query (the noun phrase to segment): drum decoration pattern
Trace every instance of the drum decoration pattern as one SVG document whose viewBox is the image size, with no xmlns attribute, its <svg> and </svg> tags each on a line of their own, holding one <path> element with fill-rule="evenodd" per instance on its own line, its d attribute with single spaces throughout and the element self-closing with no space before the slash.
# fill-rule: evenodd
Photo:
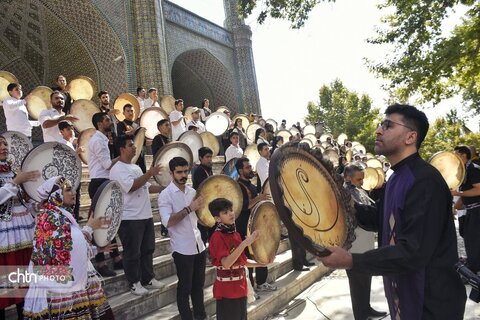
<svg viewBox="0 0 480 320">
<path fill-rule="evenodd" d="M 21 166 L 23 160 L 31 149 L 33 149 L 33 146 L 29 138 L 22 133 L 14 131 L 8 131 L 2 134 L 7 141 L 9 148 L 9 160 L 12 164 L 12 170 L 15 172 L 19 170 Z"/>
<path fill-rule="evenodd" d="M 239 177 L 239 174 L 235 166 L 236 162 L 238 158 L 232 158 L 226 163 L 222 169 L 221 174 L 223 174 L 230 177 L 231 178 L 236 181 Z"/>
<path fill-rule="evenodd" d="M 325 247 L 332 246 L 342 246 L 348 248 L 354 239 L 354 233 L 355 223 L 350 195 L 342 187 L 342 178 L 335 175 L 331 163 L 323 160 L 315 149 L 311 154 L 305 145 L 293 143 L 282 147 L 272 157 L 269 169 L 269 178 L 272 195 L 280 216 L 287 228 L 289 233 L 308 251 L 318 256 L 324 256 L 331 253 Z"/>
<path fill-rule="evenodd" d="M 104 217 L 106 224 L 106 229 L 103 228 L 94 230 L 93 237 L 97 246 L 105 248 L 115 236 L 120 226 L 122 218 L 123 208 L 123 196 L 120 185 L 117 181 L 105 181 L 99 188 L 96 193 L 92 202 L 91 209 L 95 218 Z"/>
<path fill-rule="evenodd" d="M 243 196 L 240 187 L 236 181 L 225 175 L 214 175 L 209 177 L 202 182 L 197 190 L 196 197 L 203 196 L 205 201 L 205 206 L 196 211 L 200 223 L 205 226 L 212 227 L 215 225 L 215 220 L 208 208 L 208 203 L 218 198 L 225 198 L 229 200 L 233 203 L 233 210 L 237 219 L 239 217 L 243 204 Z"/>
<path fill-rule="evenodd" d="M 250 252 L 254 257 L 255 261 L 264 264 L 271 263 L 274 259 L 280 243 L 281 235 L 281 227 L 280 220 L 275 205 L 269 201 L 261 201 L 253 208 L 248 222 L 247 235 L 249 235 L 255 231 L 258 230 L 260 234 L 258 240 L 253 243 L 248 247 Z"/>
<path fill-rule="evenodd" d="M 41 200 L 37 192 L 37 188 L 47 180 L 50 178 L 57 176 L 62 176 L 71 181 L 75 191 L 79 185 L 81 180 L 82 168 L 81 162 L 75 151 L 63 144 L 56 142 L 48 142 L 38 146 L 30 151 L 22 162 L 21 171 L 27 171 L 38 170 L 41 174 L 40 178 L 34 181 L 25 182 L 22 186 L 24 190 L 29 196 L 31 198 L 40 203 Z"/>
</svg>

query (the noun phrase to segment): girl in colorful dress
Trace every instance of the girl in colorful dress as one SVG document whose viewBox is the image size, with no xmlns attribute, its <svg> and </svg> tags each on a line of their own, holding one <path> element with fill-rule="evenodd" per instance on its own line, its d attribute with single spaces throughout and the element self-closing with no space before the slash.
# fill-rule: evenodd
<svg viewBox="0 0 480 320">
<path fill-rule="evenodd" d="M 28 266 L 32 250 L 32 243 L 35 224 L 33 214 L 32 205 L 25 201 L 25 197 L 19 185 L 28 181 L 35 180 L 39 175 L 39 171 L 25 172 L 18 172 L 15 176 L 8 158 L 9 152 L 7 139 L 0 135 L 0 266 Z M 16 303 L 18 317 L 21 318 L 23 309 L 23 298 L 13 289 L 7 289 L 7 297 L 0 298 L 0 319 L 5 319 L 5 308 Z"/>
<path fill-rule="evenodd" d="M 44 201 L 42 210 L 38 215 L 34 238 L 33 251 L 29 268 L 29 272 L 36 274 L 35 281 L 30 282 L 29 290 L 25 298 L 24 319 L 50 319 L 54 320 L 77 319 L 113 319 L 114 317 L 94 268 L 90 261 L 96 252 L 90 244 L 92 237 L 93 229 L 102 228 L 103 219 L 90 218 L 86 226 L 81 229 L 72 214 L 72 208 L 75 203 L 75 193 L 70 182 L 63 177 L 52 177 L 38 188 L 39 197 Z M 112 244 L 105 248 L 106 252 L 112 249 Z"/>
</svg>

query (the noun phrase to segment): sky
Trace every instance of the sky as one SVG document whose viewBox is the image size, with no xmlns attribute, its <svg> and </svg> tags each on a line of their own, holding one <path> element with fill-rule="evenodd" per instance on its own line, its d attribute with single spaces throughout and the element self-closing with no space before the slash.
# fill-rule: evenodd
<svg viewBox="0 0 480 320">
<path fill-rule="evenodd" d="M 385 109 L 388 95 L 381 87 L 384 82 L 370 73 L 363 58 L 379 61 L 388 54 L 389 47 L 368 44 L 366 40 L 375 36 L 375 28 L 380 26 L 380 19 L 385 14 L 376 7 L 378 1 L 364 0 L 337 0 L 333 3 L 320 3 L 313 9 L 304 27 L 298 30 L 293 30 L 287 21 L 269 18 L 262 26 L 257 23 L 255 14 L 245 20 L 252 30 L 253 51 L 262 112 L 263 117 L 277 120 L 286 119 L 289 124 L 299 121 L 303 124 L 303 120 L 307 113 L 307 105 L 309 101 L 319 102 L 318 93 L 321 86 L 328 85 L 338 78 L 342 81 L 348 90 L 367 94 L 372 98 L 374 107 Z M 224 16 L 223 0 L 170 0 L 173 2 L 223 27 Z M 456 108 L 460 115 L 467 115 L 461 106 L 459 99 L 453 99 L 442 103 L 434 109 L 427 105 L 423 107 L 431 122 L 447 113 L 451 108 Z M 469 117 L 467 124 L 473 131 L 478 131 L 479 123 L 478 117 Z M 453 22 L 447 28 L 454 26 Z"/>
</svg>

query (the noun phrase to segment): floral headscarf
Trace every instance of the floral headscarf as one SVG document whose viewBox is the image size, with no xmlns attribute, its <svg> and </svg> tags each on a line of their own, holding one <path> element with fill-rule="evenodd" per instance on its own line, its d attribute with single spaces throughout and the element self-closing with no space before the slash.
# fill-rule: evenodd
<svg viewBox="0 0 480 320">
<path fill-rule="evenodd" d="M 61 176 L 57 176 L 49 179 L 42 184 L 37 190 L 38 193 L 41 199 L 55 206 L 63 206 L 63 193 L 66 188 L 72 186 L 71 182 L 65 178 Z"/>
</svg>

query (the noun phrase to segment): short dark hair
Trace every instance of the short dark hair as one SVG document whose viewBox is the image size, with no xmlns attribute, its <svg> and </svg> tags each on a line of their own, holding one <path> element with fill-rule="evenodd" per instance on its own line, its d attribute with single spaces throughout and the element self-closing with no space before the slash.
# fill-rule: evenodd
<svg viewBox="0 0 480 320">
<path fill-rule="evenodd" d="M 454 151 L 461 154 L 465 154 L 468 160 L 470 160 L 472 155 L 471 156 L 471 152 L 470 148 L 464 145 L 459 145 L 454 148 Z"/>
<path fill-rule="evenodd" d="M 117 137 L 114 142 L 114 146 L 117 153 L 120 154 L 120 150 L 121 148 L 125 148 L 128 140 L 134 141 L 133 140 L 132 136 L 128 135 L 121 135 Z"/>
<path fill-rule="evenodd" d="M 66 79 L 67 78 L 63 75 L 61 74 L 57 76 L 56 81 L 58 81 L 60 77 L 62 77 Z"/>
<path fill-rule="evenodd" d="M 211 201 L 208 205 L 208 207 L 210 211 L 213 216 L 219 216 L 222 211 L 226 210 L 233 209 L 233 204 L 230 200 L 223 198 L 218 198 Z"/>
<path fill-rule="evenodd" d="M 257 145 L 257 150 L 258 152 L 262 151 L 262 149 L 266 146 L 268 146 L 268 144 L 264 142 L 261 143 Z"/>
<path fill-rule="evenodd" d="M 419 149 L 427 134 L 429 127 L 428 119 L 425 113 L 410 105 L 398 104 L 399 103 L 388 106 L 385 112 L 386 115 L 390 115 L 396 113 L 402 115 L 406 124 L 418 133 L 417 134 L 416 148 Z"/>
<path fill-rule="evenodd" d="M 176 107 L 179 103 L 183 103 L 184 102 L 183 99 L 176 99 L 174 104 Z"/>
<path fill-rule="evenodd" d="M 205 98 L 205 99 L 202 100 L 201 106 L 203 109 L 207 101 L 209 101 L 209 100 Z"/>
<path fill-rule="evenodd" d="M 363 170 L 363 168 L 356 164 L 348 164 L 350 165 L 346 166 L 343 173 L 345 177 L 352 177 L 354 176 L 356 172 L 362 172 Z"/>
<path fill-rule="evenodd" d="M 169 162 L 169 168 L 171 172 L 174 172 L 176 167 L 180 167 L 187 166 L 189 165 L 187 161 L 187 160 L 182 157 L 173 157 Z"/>
<path fill-rule="evenodd" d="M 125 109 L 128 108 L 132 108 L 133 110 L 133 105 L 131 104 L 125 104 L 123 107 L 123 111 L 127 110 Z"/>
<path fill-rule="evenodd" d="M 64 94 L 60 91 L 58 90 L 54 90 L 50 95 L 50 101 L 54 95 L 59 94 L 65 99 L 65 98 Z"/>
<path fill-rule="evenodd" d="M 145 89 L 144 87 L 137 87 L 137 91 L 136 89 L 137 95 L 141 92 L 139 91 L 141 91 Z"/>
<path fill-rule="evenodd" d="M 107 94 L 108 94 L 108 91 L 103 90 L 98 93 L 98 98 L 101 98 L 102 95 Z"/>
<path fill-rule="evenodd" d="M 229 139 L 234 136 L 237 135 L 235 136 L 239 136 L 238 132 L 234 131 L 232 131 L 229 135 Z"/>
<path fill-rule="evenodd" d="M 95 113 L 92 117 L 92 123 L 97 131 L 98 129 L 98 123 L 103 121 L 104 119 L 104 117 L 108 116 L 108 114 L 104 112 L 97 112 L 99 113 Z"/>
<path fill-rule="evenodd" d="M 58 128 L 60 131 L 64 129 L 72 127 L 72 123 L 68 121 L 60 121 L 58 124 Z"/>
<path fill-rule="evenodd" d="M 208 147 L 201 147 L 198 151 L 199 158 L 203 158 L 204 156 L 209 154 L 213 155 L 213 151 Z"/>
<path fill-rule="evenodd" d="M 169 120 L 167 119 L 161 119 L 161 120 L 157 122 L 157 129 L 162 125 L 167 122 L 169 122 Z"/>
<path fill-rule="evenodd" d="M 7 87 L 7 91 L 10 92 L 14 90 L 16 88 L 20 86 L 18 83 L 10 83 Z"/>
<path fill-rule="evenodd" d="M 244 157 L 240 158 L 238 158 L 235 164 L 235 168 L 236 168 L 238 172 L 241 169 L 243 169 L 245 165 L 244 165 L 245 163 L 251 161 L 248 158 Z"/>
</svg>

